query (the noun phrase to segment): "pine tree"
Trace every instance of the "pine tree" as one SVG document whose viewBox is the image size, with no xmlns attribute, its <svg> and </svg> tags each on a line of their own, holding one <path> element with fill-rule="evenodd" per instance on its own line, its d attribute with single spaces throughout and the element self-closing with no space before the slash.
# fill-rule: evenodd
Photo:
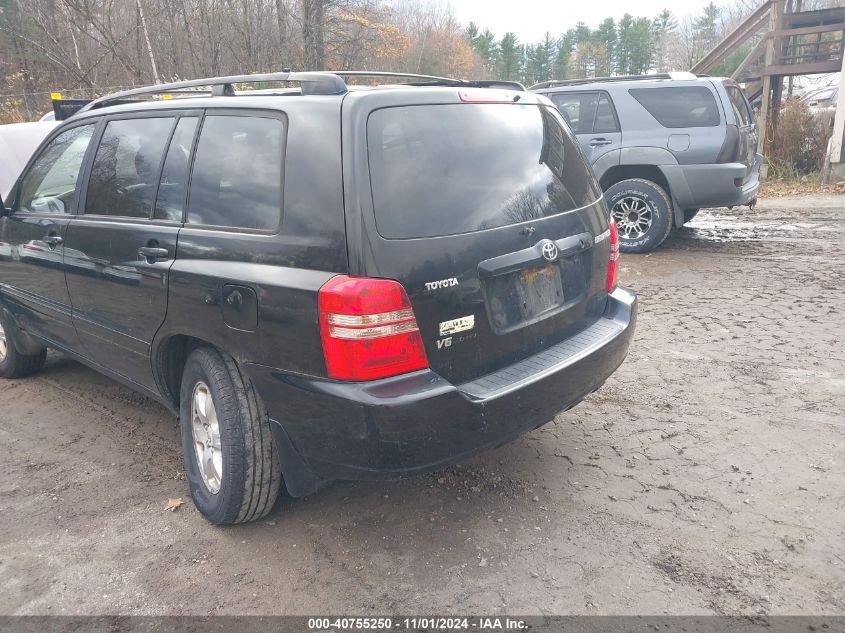
<svg viewBox="0 0 845 633">
<path fill-rule="evenodd" d="M 528 44 L 523 47 L 523 59 L 522 63 L 523 71 L 521 74 L 520 80 L 526 85 L 532 85 L 538 82 L 537 75 L 537 56 L 536 52 L 540 45 L 534 45 Z"/>
<path fill-rule="evenodd" d="M 711 1 L 709 4 L 702 9 L 702 13 L 696 17 L 693 23 L 694 31 L 698 45 L 702 54 L 709 52 L 718 44 L 719 36 L 718 21 L 722 10 Z"/>
<path fill-rule="evenodd" d="M 488 73 L 495 74 L 496 68 L 496 64 L 498 53 L 498 46 L 493 33 L 489 29 L 485 28 L 476 38 L 474 48 L 476 52 L 479 56 L 485 68 Z"/>
<path fill-rule="evenodd" d="M 652 36 L 652 22 L 647 18 L 641 17 L 635 19 L 631 27 L 629 67 L 629 74 L 637 75 L 646 73 L 651 69 L 652 65 L 654 49 L 654 44 Z"/>
<path fill-rule="evenodd" d="M 505 80 L 519 80 L 521 71 L 523 54 L 523 47 L 519 45 L 518 39 L 513 32 L 506 32 L 499 44 L 499 52 L 498 75 Z"/>
<path fill-rule="evenodd" d="M 545 32 L 543 41 L 535 47 L 534 53 L 535 75 L 535 83 L 548 80 L 552 78 L 553 70 L 553 66 L 556 54 L 556 42 L 549 32 Z"/>
<path fill-rule="evenodd" d="M 614 59 L 617 41 L 617 36 L 615 20 L 611 17 L 604 20 L 593 34 L 592 38 L 596 46 L 595 54 L 596 52 L 595 70 L 596 76 L 609 76 L 613 74 L 614 70 Z"/>
<path fill-rule="evenodd" d="M 471 20 L 464 31 L 467 38 L 470 44 L 473 48 L 477 48 L 476 47 L 477 40 L 479 36 L 479 29 L 477 25 Z"/>
<path fill-rule="evenodd" d="M 669 45 L 678 27 L 678 23 L 671 11 L 668 9 L 663 9 L 653 21 L 652 27 L 654 47 L 654 66 L 657 71 L 662 73 L 673 69 L 669 67 Z"/>
<path fill-rule="evenodd" d="M 593 74 L 594 66 L 594 59 L 592 43 L 592 32 L 588 26 L 583 22 L 578 22 L 572 31 L 575 47 L 571 65 L 576 78 L 584 78 Z"/>
<path fill-rule="evenodd" d="M 633 45 L 633 35 L 632 31 L 634 20 L 630 13 L 625 13 L 618 23 L 617 45 L 615 59 L 616 68 L 618 73 L 624 75 L 631 74 L 631 56 Z"/>
<path fill-rule="evenodd" d="M 572 50 L 575 42 L 574 31 L 570 30 L 560 38 L 557 47 L 557 53 L 554 61 L 552 74 L 554 79 L 561 80 L 568 79 L 571 75 L 571 60 Z"/>
<path fill-rule="evenodd" d="M 590 28 L 582 20 L 576 23 L 574 31 L 574 35 L 576 44 L 584 43 L 589 41 L 592 34 Z"/>
</svg>

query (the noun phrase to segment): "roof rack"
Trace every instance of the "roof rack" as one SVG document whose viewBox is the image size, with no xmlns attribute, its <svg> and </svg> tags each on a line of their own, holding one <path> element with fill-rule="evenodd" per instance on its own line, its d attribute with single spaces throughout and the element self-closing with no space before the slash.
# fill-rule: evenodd
<svg viewBox="0 0 845 633">
<path fill-rule="evenodd" d="M 302 94 L 320 94 L 329 95 L 346 93 L 347 89 L 345 82 L 336 74 L 320 72 L 278 72 L 261 74 L 239 75 L 173 82 L 137 88 L 114 93 L 94 100 L 81 108 L 80 112 L 102 107 L 112 102 L 138 96 L 178 92 L 196 88 L 211 87 L 211 96 L 235 96 L 234 84 L 245 83 L 286 82 L 300 82 Z"/>
<path fill-rule="evenodd" d="M 378 71 L 331 71 L 332 73 L 342 77 L 354 77 L 401 78 L 415 79 L 420 81 L 407 82 L 403 85 L 426 86 L 444 85 L 487 88 L 498 88 L 525 91 L 525 86 L 519 82 L 502 80 L 471 80 L 419 74 Z"/>
<path fill-rule="evenodd" d="M 696 79 L 700 76 L 689 72 L 670 72 L 668 73 L 663 73 L 644 75 L 629 75 L 606 77 L 599 77 L 575 79 L 546 81 L 530 86 L 529 90 L 533 90 L 559 86 L 581 85 L 595 83 L 623 82 L 628 81 L 661 80 L 667 79 L 681 81 L 687 81 Z"/>
<path fill-rule="evenodd" d="M 80 108 L 77 112 L 83 112 L 139 96 L 171 93 L 196 94 L 198 88 L 210 88 L 210 96 L 235 96 L 234 84 L 248 83 L 299 82 L 302 95 L 337 95 L 347 93 L 347 85 L 341 76 L 354 77 L 388 77 L 403 78 L 415 80 L 404 85 L 423 86 L 443 85 L 492 88 L 502 88 L 525 91 L 525 87 L 519 82 L 491 80 L 468 80 L 410 73 L 401 73 L 374 71 L 298 72 L 283 72 L 226 76 L 173 82 L 131 89 L 107 95 L 91 101 Z M 207 89 L 201 94 L 209 94 Z"/>
</svg>

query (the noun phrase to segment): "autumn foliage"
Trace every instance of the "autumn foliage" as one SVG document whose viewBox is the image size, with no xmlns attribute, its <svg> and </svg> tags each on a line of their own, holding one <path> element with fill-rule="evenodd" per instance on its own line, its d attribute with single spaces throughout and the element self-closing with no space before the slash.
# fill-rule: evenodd
<svg viewBox="0 0 845 633">
<path fill-rule="evenodd" d="M 68 97 L 91 97 L 123 88 L 188 78 L 286 70 L 386 70 L 450 76 L 470 76 L 483 71 L 462 27 L 446 4 L 413 0 L 169 0 L 0 0 L 0 122 L 34 120 L 50 109 L 50 93 L 57 91 Z"/>
</svg>

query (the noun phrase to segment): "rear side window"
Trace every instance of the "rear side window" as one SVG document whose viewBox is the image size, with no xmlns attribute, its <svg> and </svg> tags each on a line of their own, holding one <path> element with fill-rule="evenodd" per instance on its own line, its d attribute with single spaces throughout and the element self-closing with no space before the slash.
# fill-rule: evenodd
<svg viewBox="0 0 845 633">
<path fill-rule="evenodd" d="M 735 86 L 727 86 L 726 90 L 739 125 L 746 126 L 751 123 L 751 118 L 750 107 L 745 97 L 740 89 Z"/>
<path fill-rule="evenodd" d="M 618 131 L 618 125 L 609 99 L 604 93 L 556 93 L 549 95 L 575 134 L 608 133 Z"/>
<path fill-rule="evenodd" d="M 154 218 L 182 222 L 184 202 L 187 190 L 190 159 L 193 141 L 198 121 L 197 117 L 186 117 L 180 119 L 172 137 L 164 163 L 155 207 Z"/>
<path fill-rule="evenodd" d="M 22 180 L 17 212 L 72 213 L 76 198 L 76 187 L 79 174 L 95 125 L 90 124 L 75 127 L 59 134 L 36 159 Z"/>
<path fill-rule="evenodd" d="M 575 134 L 585 134 L 592 133 L 594 120 L 597 108 L 599 97 L 598 93 L 558 93 L 552 95 L 551 98 Z"/>
<path fill-rule="evenodd" d="M 374 111 L 369 117 L 367 132 L 372 194 L 378 232 L 385 238 L 421 238 L 469 232 L 544 218 L 595 202 L 598 196 L 597 187 L 577 145 L 557 111 L 543 106 L 500 104 L 447 104 L 388 108 Z"/>
<path fill-rule="evenodd" d="M 187 222 L 195 224 L 261 230 L 277 229 L 281 221 L 284 125 L 282 119 L 251 116 L 207 115 L 203 123 L 196 151 L 191 179 Z"/>
<path fill-rule="evenodd" d="M 104 131 L 93 162 L 85 204 L 85 214 L 141 218 L 150 218 L 158 182 L 158 177 L 165 146 L 174 122 L 172 117 L 130 119 L 109 121 Z"/>
<path fill-rule="evenodd" d="M 630 89 L 629 93 L 663 126 L 669 128 L 707 127 L 718 126 L 720 122 L 720 118 L 717 104 L 711 91 L 703 86 L 696 86 L 676 87 L 643 88 Z"/>
</svg>

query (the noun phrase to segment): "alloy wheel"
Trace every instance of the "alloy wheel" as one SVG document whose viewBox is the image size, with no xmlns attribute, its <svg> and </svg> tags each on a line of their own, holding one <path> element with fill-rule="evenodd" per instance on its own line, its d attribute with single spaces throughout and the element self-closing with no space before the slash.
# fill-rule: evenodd
<svg viewBox="0 0 845 633">
<path fill-rule="evenodd" d="M 217 494 L 221 487 L 223 471 L 222 458 L 222 449 L 218 419 L 212 396 L 209 388 L 204 382 L 200 381 L 194 387 L 191 406 L 191 426 L 198 467 L 206 488 L 213 494 Z"/>
<path fill-rule="evenodd" d="M 2 323 L 0 323 L 0 363 L 4 360 L 7 354 L 8 348 L 8 343 L 5 332 L 3 328 Z"/>
<path fill-rule="evenodd" d="M 653 212 L 649 204 L 642 198 L 638 196 L 625 196 L 614 204 L 611 212 L 621 238 L 626 239 L 638 239 L 643 237 L 651 227 L 653 222 Z"/>
</svg>

